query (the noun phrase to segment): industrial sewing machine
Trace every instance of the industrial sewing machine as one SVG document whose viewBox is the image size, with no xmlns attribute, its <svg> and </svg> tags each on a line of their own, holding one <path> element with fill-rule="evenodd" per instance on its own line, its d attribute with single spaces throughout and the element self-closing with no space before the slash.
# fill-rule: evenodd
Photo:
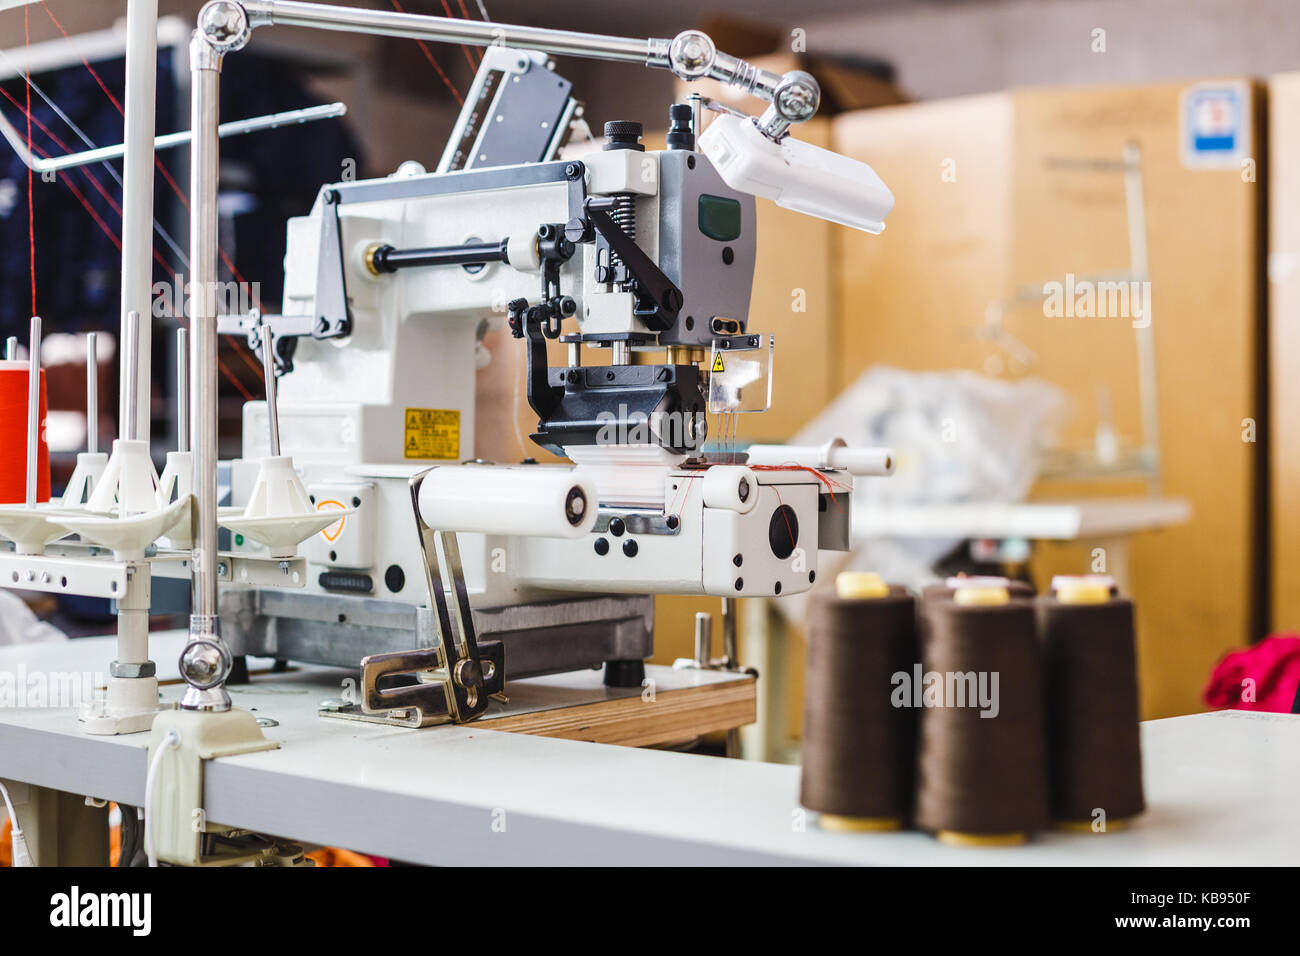
<svg viewBox="0 0 1300 956">
<path fill-rule="evenodd" d="M 652 648 L 654 594 L 722 595 L 726 632 L 734 598 L 781 597 L 811 587 L 821 550 L 847 547 L 851 476 L 890 473 L 892 454 L 879 448 L 752 446 L 741 456 L 720 443 L 706 453 L 710 418 L 765 410 L 770 402 L 775 342 L 749 323 L 757 198 L 876 233 L 894 200 L 870 167 L 798 141 L 788 129 L 815 114 L 820 91 L 807 73 L 771 74 L 722 53 L 698 30 L 646 41 L 284 0 L 211 0 L 201 11 L 191 46 L 189 337 L 179 334 L 181 427 L 161 478 L 154 469 L 149 438 L 149 260 L 153 150 L 180 140 L 152 138 L 153 17 L 140 6 L 129 20 L 126 141 L 107 152 L 125 157 L 121 416 L 111 456 L 88 447 L 62 501 L 38 502 L 40 318 L 33 317 L 29 365 L 26 502 L 0 505 L 0 585 L 115 599 L 118 649 L 106 688 L 77 713 L 83 732 L 103 735 L 151 732 L 145 819 L 161 818 L 148 855 L 177 863 L 225 865 L 267 855 L 241 847 L 228 827 L 192 824 L 203 807 L 203 767 L 211 758 L 279 747 L 224 689 L 240 654 L 361 668 L 360 695 L 322 705 L 321 715 L 417 727 L 478 717 L 509 678 L 603 665 L 607 685 L 638 686 Z M 219 137 L 320 116 L 278 115 L 218 126 L 222 61 L 272 23 L 474 44 L 488 48 L 463 112 L 435 173 L 408 162 L 391 177 L 324 185 L 310 213 L 289 223 L 284 302 L 277 316 L 221 308 L 217 268 Z M 770 104 L 758 119 L 724 110 L 703 130 L 703 98 L 671 106 L 665 150 L 645 151 L 639 122 L 608 122 L 602 149 L 560 157 L 580 109 L 548 53 L 628 61 L 737 85 Z M 525 355 L 525 395 L 538 420 L 531 440 L 564 464 L 480 462 L 473 446 L 476 376 L 484 333 L 504 323 Z M 242 459 L 222 464 L 216 455 L 218 334 L 244 335 L 263 361 L 267 400 L 245 406 Z M 187 686 L 177 708 L 162 706 L 148 640 L 153 576 L 188 577 L 192 612 L 179 670 Z M 103 149 L 58 158 L 60 169 L 98 160 Z M 718 666 L 737 667 L 733 641 Z"/>
<path fill-rule="evenodd" d="M 539 53 L 491 46 L 436 173 L 409 164 L 389 178 L 326 184 L 309 215 L 289 222 L 283 315 L 223 317 L 222 324 L 275 356 L 279 439 L 316 510 L 347 512 L 304 546 L 310 569 L 304 589 L 228 588 L 221 598 L 223 635 L 235 652 L 347 666 L 381 655 L 439 646 L 451 610 L 452 627 L 501 642 L 511 678 L 603 664 L 609 685 L 638 686 L 653 645 L 653 593 L 766 597 L 801 592 L 815 581 L 818 549 L 848 547 L 848 507 L 829 505 L 829 496 L 852 489 L 843 471 L 821 476 L 811 468 L 751 467 L 744 456 L 705 456 L 708 416 L 766 409 L 770 396 L 773 341 L 747 323 L 756 247 L 754 196 L 728 185 L 718 167 L 738 160 L 749 119 L 723 115 L 737 141 L 715 131 L 712 151 L 697 151 L 698 104 L 671 107 L 666 150 L 645 152 L 640 122 L 607 122 L 605 146 L 578 159 L 555 160 L 576 110 L 569 86 Z M 493 323 L 507 323 L 527 354 L 527 398 L 538 419 L 533 441 L 578 467 L 474 463 L 475 374 L 480 340 Z M 232 504 L 247 504 L 268 445 L 268 404 L 256 401 L 244 409 L 244 459 L 232 465 Z M 879 220 L 893 202 L 883 184 L 867 180 L 855 200 Z M 440 605 L 440 584 L 468 597 L 469 608 Z M 567 345 L 567 365 L 549 365 L 547 340 Z M 885 456 L 877 455 L 860 472 L 886 473 Z M 387 699 L 394 707 L 423 693 L 420 687 Z M 772 448 L 769 466 L 792 459 Z M 388 657 L 370 671 L 383 677 Z"/>
<path fill-rule="evenodd" d="M 83 515 L 47 514 L 50 533 L 134 529 L 118 563 L 192 577 L 191 641 L 181 659 L 188 712 L 221 714 L 231 707 L 222 686 L 239 654 L 362 668 L 361 698 L 326 707 L 323 714 L 412 725 L 474 718 L 510 678 L 603 665 L 607 684 L 637 687 L 653 645 L 653 594 L 771 597 L 805 591 L 816 578 L 818 550 L 847 548 L 849 507 L 830 498 L 851 492 L 853 474 L 888 474 L 893 460 L 884 450 L 759 446 L 746 455 L 705 453 L 709 417 L 764 410 L 770 402 L 775 342 L 748 321 L 756 248 L 754 197 L 877 233 L 894 199 L 870 167 L 789 137 L 789 127 L 814 115 L 820 93 L 808 73 L 771 74 L 722 53 L 699 31 L 647 41 L 277 0 L 213 0 L 202 9 L 192 47 L 190 433 L 161 484 L 138 467 L 135 486 L 153 485 L 135 504 L 102 489 Z M 282 314 L 227 313 L 217 303 L 218 80 L 223 59 L 271 23 L 485 45 L 483 63 L 435 173 L 409 162 L 388 178 L 325 184 L 308 216 L 290 221 Z M 702 133 L 703 99 L 671 106 L 665 150 L 645 151 L 636 121 L 608 122 L 603 147 L 578 157 L 558 158 L 581 111 L 568 82 L 553 71 L 550 52 L 630 61 L 736 84 L 771 104 L 758 119 L 722 110 Z M 479 462 L 473 445 L 476 371 L 482 337 L 495 324 L 506 324 L 526 356 L 526 395 L 538 419 L 532 441 L 573 464 Z M 215 354 L 217 332 L 244 336 L 264 361 L 268 399 L 245 406 L 243 458 L 229 464 L 229 499 L 218 502 Z M 115 671 L 109 709 L 130 712 L 106 732 L 129 732 L 150 715 L 142 665 Z M 129 660 L 148 660 L 134 617 Z M 551 365 L 550 342 L 567 347 L 567 363 Z M 132 423 L 117 445 L 140 453 Z M 230 534 L 229 548 L 218 551 L 218 526 Z M 178 520 L 192 492 L 193 519 Z"/>
</svg>

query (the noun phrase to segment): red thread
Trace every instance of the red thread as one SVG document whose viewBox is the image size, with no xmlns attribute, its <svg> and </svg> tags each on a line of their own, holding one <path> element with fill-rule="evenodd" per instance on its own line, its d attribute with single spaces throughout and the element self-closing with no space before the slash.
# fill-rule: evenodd
<svg viewBox="0 0 1300 956">
<path fill-rule="evenodd" d="M 461 17 L 468 20 L 469 16 L 465 2 L 465 0 L 458 0 L 458 5 L 461 13 Z M 476 48 L 474 51 L 477 57 L 478 62 L 481 63 L 483 58 L 483 54 L 482 50 Z"/>
<path fill-rule="evenodd" d="M 82 63 L 120 115 L 124 116 L 124 108 L 98 73 L 76 47 L 75 42 L 46 3 L 42 0 L 42 5 L 48 15 L 65 39 L 74 49 Z M 188 212 L 189 206 L 188 200 L 159 157 L 155 154 L 153 163 Z M 263 375 L 262 364 L 253 360 L 241 342 L 234 340 L 234 350 L 256 373 L 260 381 Z M 82 171 L 101 195 L 106 199 L 117 214 L 121 216 L 120 206 L 112 199 L 101 184 L 88 170 L 83 167 Z M 226 253 L 219 248 L 219 253 L 236 280 L 246 285 Z M 37 120 L 37 123 L 65 153 L 71 153 L 70 149 L 47 128 Z M 30 126 L 32 119 L 30 108 L 30 85 L 27 91 L 28 147 L 31 148 Z M 175 277 L 175 273 L 155 249 L 153 253 L 155 259 Z M 260 312 L 263 306 L 255 294 L 254 301 Z M 33 252 L 33 303 L 35 294 L 34 256 Z M 120 249 L 120 241 L 110 234 L 116 246 Z M 87 211 L 98 220 L 94 211 L 87 206 Z M 29 168 L 29 207 L 31 172 Z"/>
<path fill-rule="evenodd" d="M 446 87 L 452 94 L 460 106 L 464 107 L 464 99 L 456 87 L 434 57 L 427 44 L 422 40 L 416 40 L 428 61 L 435 70 Z M 392 5 L 397 12 L 406 13 L 398 0 L 391 0 Z"/>
<path fill-rule="evenodd" d="M 60 32 L 73 48 L 83 64 L 112 103 L 120 115 L 124 115 L 124 110 L 121 104 L 109 89 L 103 80 L 77 48 L 75 43 L 44 0 L 42 0 L 42 6 Z"/>
<path fill-rule="evenodd" d="M 476 62 L 467 45 L 461 44 L 461 48 L 471 69 L 476 71 L 477 67 Z M 441 0 L 446 15 L 449 19 L 454 18 L 448 0 Z M 462 15 L 467 17 L 463 3 L 461 5 Z"/>
</svg>

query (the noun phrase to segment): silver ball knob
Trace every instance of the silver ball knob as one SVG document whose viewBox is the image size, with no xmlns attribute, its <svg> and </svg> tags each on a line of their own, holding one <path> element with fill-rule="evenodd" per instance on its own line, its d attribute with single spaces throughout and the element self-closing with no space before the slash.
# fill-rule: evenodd
<svg viewBox="0 0 1300 956">
<path fill-rule="evenodd" d="M 212 0 L 199 11 L 198 28 L 208 42 L 219 52 L 223 53 L 242 48 L 248 40 L 251 33 L 251 28 L 247 14 L 242 5 L 232 0 Z"/>
<path fill-rule="evenodd" d="M 210 640 L 199 640 L 188 643 L 183 650 L 179 660 L 179 669 L 182 677 L 190 686 L 203 690 L 218 686 L 226 680 L 233 665 L 233 661 L 229 651 L 225 646 Z"/>
<path fill-rule="evenodd" d="M 669 48 L 669 57 L 673 72 L 686 79 L 698 78 L 707 74 L 712 66 L 716 55 L 716 46 L 710 37 L 698 30 L 689 30 L 676 35 Z"/>
<path fill-rule="evenodd" d="M 773 103 L 781 117 L 793 123 L 803 122 L 813 117 L 818 109 L 820 98 L 820 89 L 816 80 L 805 71 L 790 71 L 784 75 L 773 96 Z"/>
</svg>

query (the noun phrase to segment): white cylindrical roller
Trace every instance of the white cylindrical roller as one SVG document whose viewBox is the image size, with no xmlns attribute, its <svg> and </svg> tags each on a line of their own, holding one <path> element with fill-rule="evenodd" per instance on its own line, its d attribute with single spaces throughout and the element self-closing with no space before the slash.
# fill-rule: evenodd
<svg viewBox="0 0 1300 956">
<path fill-rule="evenodd" d="M 419 491 L 419 508 L 422 519 L 434 530 L 524 536 L 576 538 L 590 531 L 596 519 L 598 499 L 594 483 L 581 470 L 541 465 L 513 467 L 490 465 L 454 465 L 434 468 L 426 476 Z"/>
<path fill-rule="evenodd" d="M 508 237 L 507 253 L 509 265 L 519 272 L 536 272 L 540 267 L 541 261 L 537 243 L 538 237 L 536 228 L 512 234 Z"/>
<path fill-rule="evenodd" d="M 759 492 L 757 476 L 749 467 L 738 465 L 713 465 L 705 472 L 702 487 L 702 497 L 704 507 L 731 510 L 744 514 L 752 510 L 758 502 Z"/>
<path fill-rule="evenodd" d="M 749 464 L 775 466 L 794 464 L 807 467 L 843 470 L 857 476 L 886 476 L 894 473 L 895 457 L 891 448 L 849 448 L 842 439 L 836 438 L 822 446 L 754 445 L 748 449 Z"/>
</svg>

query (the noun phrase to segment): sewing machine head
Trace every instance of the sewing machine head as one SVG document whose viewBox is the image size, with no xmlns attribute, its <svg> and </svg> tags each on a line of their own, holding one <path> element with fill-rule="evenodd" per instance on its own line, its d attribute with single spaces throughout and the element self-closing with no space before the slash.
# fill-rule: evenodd
<svg viewBox="0 0 1300 956">
<path fill-rule="evenodd" d="M 602 146 L 556 159 L 565 137 L 554 127 L 578 116 L 567 85 L 540 55 L 491 48 L 437 173 L 408 162 L 391 177 L 325 185 L 309 215 L 289 222 L 283 314 L 243 325 L 256 347 L 267 334 L 280 372 L 278 411 L 283 443 L 317 508 L 352 505 L 353 512 L 303 545 L 312 569 L 306 591 L 339 600 L 380 598 L 405 604 L 428 602 L 417 582 L 429 552 L 412 533 L 409 478 L 430 468 L 415 499 L 418 521 L 442 532 L 461 532 L 458 561 L 481 635 L 480 611 L 565 605 L 563 626 L 583 625 L 627 619 L 630 596 L 663 593 L 770 596 L 803 592 L 816 579 L 818 549 L 847 548 L 850 476 L 826 461 L 747 463 L 745 454 L 705 455 L 709 416 L 764 410 L 770 404 L 774 341 L 748 322 L 757 247 L 755 193 L 877 231 L 893 199 L 868 167 L 789 139 L 769 140 L 747 119 L 721 114 L 700 143 L 696 103 L 671 106 L 665 150 L 646 150 L 639 122 L 610 121 Z M 538 421 L 532 440 L 577 465 L 554 497 L 544 475 L 555 466 L 472 465 L 477 370 L 495 372 L 482 340 L 493 326 L 507 326 L 526 355 L 526 394 Z M 245 460 L 265 455 L 266 404 L 253 401 L 244 411 Z M 342 660 L 375 647 L 373 625 L 353 641 L 343 634 L 311 644 Z M 271 613 L 260 598 L 259 615 L 276 619 L 261 643 L 293 641 L 294 612 Z M 233 466 L 233 504 L 247 500 L 257 469 L 238 461 Z M 512 647 L 511 674 L 561 667 L 547 654 L 536 664 Z M 567 363 L 550 365 L 547 344 L 567 345 Z M 649 643 L 636 646 L 604 658 L 648 656 Z M 649 609 L 637 604 L 640 632 L 649 635 Z M 623 603 L 584 616 L 612 594 Z M 838 190 L 853 194 L 838 205 L 825 200 Z M 355 631 L 356 613 L 339 611 Z"/>
</svg>

